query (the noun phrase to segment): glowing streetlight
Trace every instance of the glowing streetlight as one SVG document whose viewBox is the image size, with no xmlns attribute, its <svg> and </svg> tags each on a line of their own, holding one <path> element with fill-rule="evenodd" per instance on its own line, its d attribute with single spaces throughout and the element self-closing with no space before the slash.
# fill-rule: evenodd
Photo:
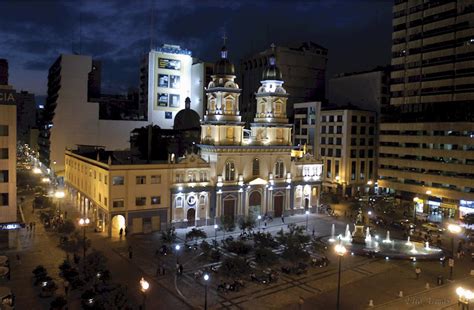
<svg viewBox="0 0 474 310">
<path fill-rule="evenodd" d="M 259 230 L 261 225 L 262 224 L 260 224 L 262 216 L 261 218 L 261 215 L 258 215 L 257 217 L 259 224 Z"/>
<path fill-rule="evenodd" d="M 458 295 L 458 303 L 463 306 L 462 307 L 461 309 L 469 309 L 469 305 L 470 301 L 474 299 L 474 292 L 470 290 L 466 289 L 462 287 L 458 287 L 456 290 L 456 294 Z"/>
<path fill-rule="evenodd" d="M 179 264 L 179 254 L 180 246 L 178 243 L 175 247 L 176 253 L 177 264 Z"/>
<path fill-rule="evenodd" d="M 454 258 L 454 236 L 460 233 L 462 229 L 460 225 L 454 224 L 449 224 L 447 228 L 448 228 L 448 230 L 451 234 L 451 250 L 452 262 L 448 265 L 450 265 L 450 278 L 452 281 L 453 276 Z"/>
<path fill-rule="evenodd" d="M 50 179 L 46 177 L 45 177 L 41 179 L 41 182 L 44 183 L 50 183 Z"/>
<path fill-rule="evenodd" d="M 82 226 L 83 230 L 83 255 L 84 267 L 85 265 L 86 245 L 86 228 L 89 224 L 90 223 L 90 219 L 88 218 L 80 218 L 79 221 L 79 225 Z"/>
<path fill-rule="evenodd" d="M 215 240 L 217 240 L 217 233 L 218 225 L 216 224 L 214 224 L 215 234 Z"/>
<path fill-rule="evenodd" d="M 367 183 L 367 185 L 371 186 L 372 184 L 373 186 L 373 181 L 371 180 L 370 179 Z"/>
<path fill-rule="evenodd" d="M 207 310 L 207 296 L 208 286 L 208 282 L 210 278 L 208 274 L 204 274 L 203 278 L 205 283 L 205 297 L 204 310 Z"/>
<path fill-rule="evenodd" d="M 41 174 L 41 169 L 37 167 L 36 167 L 34 168 L 33 168 L 32 172 L 35 174 Z"/>
<path fill-rule="evenodd" d="M 150 286 L 149 282 L 147 281 L 142 277 L 140 281 L 140 289 L 143 294 L 143 300 L 142 309 L 145 309 L 146 301 L 146 294 Z"/>
<path fill-rule="evenodd" d="M 337 244 L 335 247 L 335 251 L 336 253 L 339 257 L 338 278 L 337 300 L 337 308 L 335 309 L 339 310 L 340 308 L 340 289 L 341 273 L 341 269 L 342 257 L 346 254 L 347 250 L 342 244 Z"/>
<path fill-rule="evenodd" d="M 56 191 L 54 195 L 55 197 L 56 198 L 61 199 L 65 197 L 65 195 L 64 191 Z"/>
<path fill-rule="evenodd" d="M 431 195 L 432 193 L 432 191 L 431 190 L 427 190 L 426 193 L 427 195 Z"/>
</svg>

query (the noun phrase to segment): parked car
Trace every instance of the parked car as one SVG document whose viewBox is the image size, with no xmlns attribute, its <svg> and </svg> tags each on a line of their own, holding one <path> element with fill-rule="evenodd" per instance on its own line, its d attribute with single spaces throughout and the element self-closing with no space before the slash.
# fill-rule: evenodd
<svg viewBox="0 0 474 310">
<path fill-rule="evenodd" d="M 444 228 L 437 224 L 435 223 L 430 222 L 422 224 L 422 228 L 427 231 L 436 232 L 440 233 L 444 232 L 445 228 Z"/>
<path fill-rule="evenodd" d="M 415 229 L 416 225 L 414 223 L 407 219 L 402 219 L 404 220 L 400 220 L 400 224 L 404 227 L 402 228 L 409 229 Z"/>
<path fill-rule="evenodd" d="M 0 309 L 14 309 L 15 301 L 15 296 L 12 292 L 10 288 L 6 287 L 0 287 Z"/>
</svg>

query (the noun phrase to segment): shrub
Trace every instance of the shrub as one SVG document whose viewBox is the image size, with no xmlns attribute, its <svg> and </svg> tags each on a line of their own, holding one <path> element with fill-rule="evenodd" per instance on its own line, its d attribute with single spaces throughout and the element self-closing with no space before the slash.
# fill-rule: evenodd
<svg viewBox="0 0 474 310">
<path fill-rule="evenodd" d="M 270 266 L 274 264 L 278 261 L 278 257 L 271 249 L 265 248 L 257 248 L 255 252 L 255 260 L 259 265 L 266 266 Z"/>
<path fill-rule="evenodd" d="M 239 255 L 246 255 L 251 251 L 252 247 L 249 245 L 241 241 L 229 241 L 228 243 L 227 241 L 226 249 L 229 251 Z"/>
<path fill-rule="evenodd" d="M 248 265 L 245 260 L 239 257 L 233 258 L 235 257 L 227 257 L 223 262 L 220 268 L 220 271 L 225 275 L 231 277 L 240 277 L 245 274 L 246 274 L 250 271 L 250 267 Z"/>
<path fill-rule="evenodd" d="M 207 238 L 207 235 L 204 230 L 200 229 L 192 228 L 192 230 L 187 233 L 186 234 L 186 240 L 192 240 L 201 238 L 203 239 Z"/>
</svg>

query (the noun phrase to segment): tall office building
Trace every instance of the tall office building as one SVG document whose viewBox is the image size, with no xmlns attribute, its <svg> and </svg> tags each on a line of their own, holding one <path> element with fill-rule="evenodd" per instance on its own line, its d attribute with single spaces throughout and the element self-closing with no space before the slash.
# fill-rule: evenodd
<svg viewBox="0 0 474 310">
<path fill-rule="evenodd" d="M 17 111 L 17 140 L 23 143 L 29 143 L 30 141 L 31 130 L 37 126 L 37 110 L 36 106 L 35 95 L 26 91 L 21 91 L 15 94 L 16 99 Z"/>
<path fill-rule="evenodd" d="M 14 246 L 15 242 L 16 233 L 15 229 L 19 228 L 19 224 L 16 222 L 17 218 L 16 178 L 16 110 L 15 99 L 11 86 L 0 86 L 0 247 Z"/>
<path fill-rule="evenodd" d="M 295 46 L 278 46 L 270 48 L 242 60 L 240 66 L 240 77 L 241 85 L 243 90 L 241 98 L 241 111 L 244 121 L 248 123 L 251 122 L 256 112 L 256 107 L 255 103 L 256 97 L 254 90 L 258 88 L 263 77 L 263 73 L 269 62 L 269 58 L 272 53 L 276 56 L 277 65 L 285 78 L 284 86 L 290 95 L 287 105 L 287 113 L 290 119 L 293 120 L 293 104 L 298 102 L 319 101 L 325 99 L 325 75 L 327 60 L 327 49 L 313 42 L 305 42 Z"/>
<path fill-rule="evenodd" d="M 318 154 L 315 147 L 316 143 L 317 136 L 317 120 L 319 119 L 321 108 L 321 102 L 305 102 L 301 103 L 294 103 L 294 122 L 293 145 L 298 146 L 302 149 L 314 155 Z"/>
<path fill-rule="evenodd" d="M 401 200 L 411 206 L 415 205 L 417 212 L 455 217 L 474 212 L 474 101 L 474 0 L 425 1 L 411 0 L 396 0 L 393 9 L 393 15 L 391 91 L 390 107 L 385 111 L 380 128 L 379 165 L 379 186 L 396 192 Z"/>
<path fill-rule="evenodd" d="M 358 72 L 343 73 L 336 75 L 328 80 L 328 100 L 330 104 L 344 105 L 351 104 L 362 109 L 373 111 L 380 115 L 381 108 L 389 104 L 389 66 L 385 67 L 377 67 L 371 70 Z"/>
</svg>

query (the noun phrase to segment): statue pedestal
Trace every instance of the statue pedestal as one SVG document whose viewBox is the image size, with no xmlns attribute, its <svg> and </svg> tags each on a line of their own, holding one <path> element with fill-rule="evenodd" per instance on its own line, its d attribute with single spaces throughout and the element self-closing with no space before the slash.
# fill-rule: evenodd
<svg viewBox="0 0 474 310">
<path fill-rule="evenodd" d="M 352 243 L 363 244 L 365 244 L 365 238 L 364 229 L 364 225 L 356 224 L 355 225 L 355 229 L 352 235 Z"/>
</svg>

